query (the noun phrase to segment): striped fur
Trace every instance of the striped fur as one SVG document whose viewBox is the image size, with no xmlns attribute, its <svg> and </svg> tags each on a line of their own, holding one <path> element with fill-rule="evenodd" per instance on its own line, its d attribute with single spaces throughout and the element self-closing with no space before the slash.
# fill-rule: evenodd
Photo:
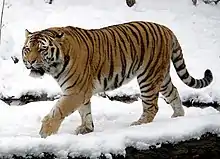
<svg viewBox="0 0 220 159">
<path fill-rule="evenodd" d="M 40 134 L 43 137 L 56 133 L 61 123 L 65 117 L 77 110 L 79 111 L 83 123 L 77 128 L 76 133 L 86 133 L 90 132 L 94 129 L 91 111 L 90 99 L 93 94 L 117 88 L 135 78 L 136 76 L 140 87 L 143 108 L 143 112 L 140 118 L 131 125 L 147 123 L 151 122 L 154 118 L 158 110 L 157 100 L 160 91 L 165 98 L 167 102 L 171 105 L 174 111 L 172 117 L 183 116 L 184 112 L 178 92 L 176 88 L 172 83 L 169 71 L 170 66 L 171 59 L 179 77 L 188 86 L 194 88 L 202 88 L 208 86 L 213 79 L 211 71 L 206 69 L 204 78 L 200 79 L 196 79 L 189 75 L 184 61 L 181 47 L 176 37 L 171 30 L 164 26 L 150 22 L 136 21 L 107 27 L 99 29 L 88 30 L 71 26 L 50 28 L 32 33 L 26 30 L 26 39 L 23 50 L 23 61 L 27 68 L 31 70 L 31 74 L 35 76 L 41 76 L 45 73 L 51 74 L 58 83 L 63 91 L 63 95 L 56 104 L 49 114 L 43 119 Z"/>
</svg>

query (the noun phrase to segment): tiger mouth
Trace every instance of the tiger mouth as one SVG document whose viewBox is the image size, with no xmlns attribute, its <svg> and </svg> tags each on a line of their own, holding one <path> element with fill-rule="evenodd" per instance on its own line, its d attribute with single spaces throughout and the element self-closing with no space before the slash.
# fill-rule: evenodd
<svg viewBox="0 0 220 159">
<path fill-rule="evenodd" d="M 35 77 L 40 77 L 44 75 L 45 73 L 45 71 L 41 68 L 37 68 L 39 69 L 32 68 L 30 71 L 30 76 Z"/>
</svg>

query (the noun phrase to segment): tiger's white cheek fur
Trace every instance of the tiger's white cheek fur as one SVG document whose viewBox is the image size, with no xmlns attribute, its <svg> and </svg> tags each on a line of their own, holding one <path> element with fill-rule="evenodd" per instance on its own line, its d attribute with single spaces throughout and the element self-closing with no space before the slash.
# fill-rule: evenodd
<svg viewBox="0 0 220 159">
<path fill-rule="evenodd" d="M 49 69 L 49 73 L 52 75 L 53 75 L 57 74 L 58 70 L 57 72 L 58 68 L 54 67 L 50 67 Z"/>
<path fill-rule="evenodd" d="M 48 62 L 44 60 L 43 64 L 46 72 L 47 73 L 53 76 L 54 76 L 59 73 L 61 69 L 62 69 L 61 64 L 60 64 L 56 66 L 51 66 L 51 63 Z"/>
</svg>

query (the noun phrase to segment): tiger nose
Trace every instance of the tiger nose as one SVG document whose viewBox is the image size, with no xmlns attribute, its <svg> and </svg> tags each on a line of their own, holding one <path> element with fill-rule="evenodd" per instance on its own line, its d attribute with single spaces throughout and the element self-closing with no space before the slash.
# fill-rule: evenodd
<svg viewBox="0 0 220 159">
<path fill-rule="evenodd" d="M 29 60 L 30 65 L 33 65 L 31 64 L 35 63 L 36 60 L 35 59 L 33 60 Z"/>
</svg>

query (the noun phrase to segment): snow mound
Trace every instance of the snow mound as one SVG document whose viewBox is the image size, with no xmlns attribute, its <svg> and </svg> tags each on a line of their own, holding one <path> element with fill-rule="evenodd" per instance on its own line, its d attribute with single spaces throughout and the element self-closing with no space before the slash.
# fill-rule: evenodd
<svg viewBox="0 0 220 159">
<path fill-rule="evenodd" d="M 28 154 L 32 154 L 37 156 L 44 152 L 52 153 L 60 157 L 67 157 L 68 154 L 73 157 L 80 156 L 85 156 L 96 157 L 101 155 L 101 153 L 107 154 L 111 153 L 118 154 L 124 154 L 126 146 L 132 146 L 138 149 L 146 149 L 151 145 L 155 145 L 164 142 L 175 142 L 187 140 L 191 138 L 198 138 L 203 134 L 207 132 L 220 133 L 220 122 L 215 122 L 220 120 L 219 112 L 210 107 L 204 109 L 196 108 L 184 108 L 186 112 L 186 117 L 170 118 L 173 112 L 170 106 L 165 103 L 162 99 L 159 99 L 159 111 L 154 121 L 151 123 L 138 126 L 129 126 L 133 121 L 137 120 L 141 113 L 142 108 L 140 100 L 131 104 L 127 104 L 106 99 L 95 96 L 92 99 L 92 111 L 95 128 L 94 132 L 84 135 L 74 135 L 75 128 L 81 124 L 81 120 L 78 111 L 66 118 L 62 124 L 58 134 L 50 136 L 45 139 L 41 139 L 38 133 L 41 125 L 41 120 L 49 111 L 56 102 L 37 102 L 18 107 L 14 106 L 6 107 L 0 111 L 0 157 L 6 157 L 12 154 L 23 156 Z"/>
</svg>

